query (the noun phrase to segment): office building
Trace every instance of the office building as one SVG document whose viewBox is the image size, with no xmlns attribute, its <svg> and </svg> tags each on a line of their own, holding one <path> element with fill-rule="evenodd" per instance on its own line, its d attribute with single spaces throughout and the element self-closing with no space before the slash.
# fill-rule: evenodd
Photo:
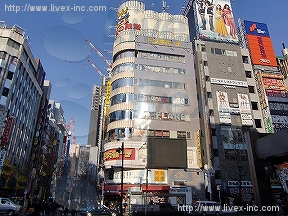
<svg viewBox="0 0 288 216">
<path fill-rule="evenodd" d="M 1 79 L 0 88 L 1 95 L 0 101 L 2 121 L 6 119 L 6 127 L 3 123 L 1 129 L 2 133 L 1 148 L 6 150 L 5 154 L 8 159 L 10 164 L 20 171 L 23 178 L 21 176 L 21 183 L 17 183 L 22 186 L 18 188 L 15 184 L 14 190 L 18 193 L 22 194 L 27 186 L 27 177 L 30 170 L 30 157 L 33 153 L 31 147 L 35 146 L 34 141 L 35 130 L 37 125 L 38 112 L 43 95 L 43 84 L 45 76 L 45 72 L 39 59 L 35 59 L 29 47 L 29 40 L 25 33 L 24 29 L 16 25 L 10 27 L 6 26 L 5 22 L 0 22 L 0 75 Z M 4 174 L 1 177 L 6 178 L 6 183 L 12 179 Z M 16 181 L 20 181 L 19 177 Z"/>
<path fill-rule="evenodd" d="M 115 174 L 109 180 L 106 175 L 106 183 L 103 187 L 105 198 L 112 200 L 119 195 L 121 188 L 121 167 L 124 166 L 123 179 L 124 183 L 123 187 L 125 196 L 132 191 L 151 194 L 164 193 L 168 194 L 171 188 L 180 187 L 192 191 L 195 199 L 204 199 L 204 186 L 209 184 L 208 165 L 202 164 L 202 160 L 198 160 L 197 156 L 200 151 L 200 127 L 194 66 L 192 47 L 190 40 L 187 17 L 180 15 L 172 15 L 166 12 L 164 7 L 161 13 L 151 10 L 146 10 L 143 2 L 133 0 L 122 3 L 118 9 L 116 31 L 116 36 L 113 49 L 113 65 L 111 73 L 111 93 L 108 97 L 110 106 L 108 114 L 107 141 L 104 145 L 104 154 L 103 159 L 106 171 L 113 169 Z M 119 151 L 123 142 L 124 152 Z M 158 197 L 158 203 L 166 197 Z M 124 165 L 120 162 L 123 156 Z"/>
<path fill-rule="evenodd" d="M 215 9 L 202 1 L 196 1 L 190 0 L 184 14 L 188 16 L 190 33 L 195 55 L 196 74 L 201 127 L 203 134 L 203 138 L 201 144 L 202 149 L 201 156 L 206 164 L 212 167 L 213 173 L 211 177 L 211 185 L 212 199 L 227 202 L 229 197 L 236 201 L 240 199 L 247 201 L 251 201 L 253 194 L 248 159 L 247 150 L 244 137 L 245 132 L 255 128 L 260 132 L 265 132 L 265 125 L 258 123 L 263 121 L 263 115 L 259 107 L 260 103 L 256 90 L 252 64 L 250 60 L 249 49 L 239 46 L 239 40 L 233 16 L 230 1 L 214 1 Z M 241 188 L 247 188 L 245 194 L 241 194 Z M 226 18 L 230 17 L 226 21 L 221 14 L 226 14 Z"/>
</svg>

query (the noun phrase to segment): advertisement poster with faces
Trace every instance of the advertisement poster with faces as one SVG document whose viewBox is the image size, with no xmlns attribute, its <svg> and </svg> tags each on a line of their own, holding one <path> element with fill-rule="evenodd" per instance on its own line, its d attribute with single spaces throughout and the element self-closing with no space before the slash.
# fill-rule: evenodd
<svg viewBox="0 0 288 216">
<path fill-rule="evenodd" d="M 228 95 L 227 92 L 218 91 L 216 92 L 217 98 L 218 109 L 219 115 L 219 119 L 220 123 L 225 124 L 231 124 L 230 106 L 229 103 L 228 99 Z"/>
<path fill-rule="evenodd" d="M 194 4 L 195 8 L 196 18 L 198 34 L 199 39 L 208 40 L 214 40 L 226 42 L 238 43 L 237 31 L 231 6 L 230 0 L 195 0 Z"/>
<path fill-rule="evenodd" d="M 239 92 L 238 97 L 238 101 L 240 112 L 242 123 L 242 125 L 251 126 L 253 125 L 253 123 L 251 111 L 249 100 L 248 94 L 240 94 Z"/>
</svg>

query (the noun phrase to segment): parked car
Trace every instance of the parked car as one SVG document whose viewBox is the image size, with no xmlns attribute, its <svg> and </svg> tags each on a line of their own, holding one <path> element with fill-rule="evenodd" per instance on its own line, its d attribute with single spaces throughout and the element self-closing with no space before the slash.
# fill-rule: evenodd
<svg viewBox="0 0 288 216">
<path fill-rule="evenodd" d="M 15 215 L 19 214 L 20 210 L 21 212 L 22 206 L 15 203 L 9 199 L 7 198 L 0 198 L 0 214 L 6 214 L 10 216 L 11 215 Z"/>
<path fill-rule="evenodd" d="M 117 216 L 118 214 L 118 212 L 116 210 L 112 210 L 107 207 L 103 205 L 103 206 L 99 207 L 101 206 L 86 208 L 80 209 L 77 213 L 78 215 L 83 216 L 89 216 L 100 215 L 104 215 Z"/>
<path fill-rule="evenodd" d="M 197 201 L 193 207 L 194 214 L 199 215 L 220 215 L 222 214 L 222 210 L 220 205 L 217 202 L 213 201 Z"/>
</svg>

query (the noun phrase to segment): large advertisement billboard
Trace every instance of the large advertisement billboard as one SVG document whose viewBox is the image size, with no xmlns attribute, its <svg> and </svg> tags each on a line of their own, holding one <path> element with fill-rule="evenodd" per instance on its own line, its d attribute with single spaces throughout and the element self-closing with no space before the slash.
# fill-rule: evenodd
<svg viewBox="0 0 288 216">
<path fill-rule="evenodd" d="M 273 66 L 277 66 L 276 58 L 275 55 L 271 39 L 269 37 L 265 37 L 252 35 L 247 35 L 248 45 L 249 43 L 249 48 L 251 56 L 252 62 L 254 65 Z"/>
<path fill-rule="evenodd" d="M 271 39 L 270 38 L 268 29 L 266 24 L 249 21 L 244 20 L 244 25 L 250 52 L 252 61 L 252 63 L 256 65 L 271 66 L 277 66 L 276 58 L 275 55 Z"/>
<path fill-rule="evenodd" d="M 232 10 L 230 0 L 195 0 L 194 3 L 197 20 L 196 26 L 198 33 L 198 38 L 205 40 L 214 40 L 226 42 L 238 43 L 237 32 Z"/>
</svg>

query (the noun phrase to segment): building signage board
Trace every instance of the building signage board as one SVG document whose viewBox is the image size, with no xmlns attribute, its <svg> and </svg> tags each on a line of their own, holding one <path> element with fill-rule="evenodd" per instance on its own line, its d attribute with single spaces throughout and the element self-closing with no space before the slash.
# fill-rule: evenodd
<svg viewBox="0 0 288 216">
<path fill-rule="evenodd" d="M 237 86 L 244 87 L 248 87 L 248 83 L 245 81 L 230 80 L 228 79 L 212 78 L 211 79 L 211 83 L 213 84 L 228 85 Z"/>
<path fill-rule="evenodd" d="M 198 0 L 194 1 L 194 5 L 196 18 L 196 27 L 198 34 L 198 38 L 205 40 L 213 40 L 234 43 L 238 43 L 237 31 L 235 23 L 231 6 L 230 0 Z"/>
<path fill-rule="evenodd" d="M 244 23 L 246 34 L 251 34 L 257 36 L 261 36 L 270 37 L 267 25 L 263 23 L 261 23 L 250 21 L 245 20 L 243 21 Z"/>
<path fill-rule="evenodd" d="M 240 112 L 241 119 L 242 121 L 242 125 L 249 126 L 253 126 L 253 122 L 252 117 L 248 94 L 242 94 L 238 93 L 238 101 Z"/>
<path fill-rule="evenodd" d="M 264 37 L 252 35 L 247 35 L 248 45 L 249 43 L 249 48 L 251 55 L 252 63 L 256 65 L 271 66 L 277 66 L 276 56 L 275 55 L 271 39 L 268 37 Z"/>
<path fill-rule="evenodd" d="M 110 149 L 104 152 L 104 161 L 114 160 L 118 160 L 121 159 L 122 156 L 121 153 L 117 152 L 116 149 Z M 135 160 L 135 149 L 133 148 L 124 148 L 124 160 Z"/>
<path fill-rule="evenodd" d="M 256 65 L 271 66 L 277 66 L 276 56 L 275 55 L 271 39 L 269 33 L 268 28 L 266 24 L 244 20 L 244 26 L 246 33 L 247 40 L 249 45 L 250 54 L 251 54 L 252 63 Z"/>
<path fill-rule="evenodd" d="M 198 161 L 198 165 L 201 169 L 203 166 L 203 159 L 202 155 L 201 140 L 201 131 L 199 130 L 197 130 L 197 149 Z"/>
<path fill-rule="evenodd" d="M 228 99 L 228 95 L 227 92 L 216 91 L 217 98 L 218 110 L 219 115 L 219 119 L 220 123 L 225 124 L 231 124 L 230 106 Z"/>
<path fill-rule="evenodd" d="M 184 121 L 189 122 L 190 120 L 190 115 L 185 114 L 181 113 L 182 114 L 177 113 L 173 113 L 157 112 L 152 112 L 147 111 L 143 112 L 146 114 L 142 115 L 140 114 L 137 116 L 136 114 L 135 118 L 144 118 L 154 120 L 167 120 L 180 121 Z"/>
<path fill-rule="evenodd" d="M 8 143 L 12 130 L 14 117 L 13 119 L 13 117 L 8 117 L 7 120 L 6 124 L 2 137 L 2 142 L 4 143 Z"/>
<path fill-rule="evenodd" d="M 2 171 L 5 158 L 6 152 L 5 148 L 4 150 L 3 148 L 0 152 L 0 177 L 2 172 Z"/>
<path fill-rule="evenodd" d="M 166 182 L 166 170 L 154 170 L 154 182 Z"/>
</svg>

